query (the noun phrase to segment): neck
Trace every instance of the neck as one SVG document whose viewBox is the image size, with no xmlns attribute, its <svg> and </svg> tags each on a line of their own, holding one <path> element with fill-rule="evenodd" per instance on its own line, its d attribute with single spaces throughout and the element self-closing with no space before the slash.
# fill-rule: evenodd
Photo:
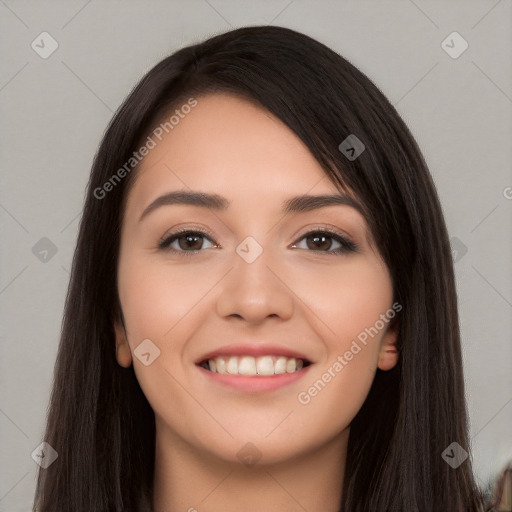
<svg viewBox="0 0 512 512">
<path fill-rule="evenodd" d="M 307 454 L 274 464 L 256 464 L 248 466 L 241 463 L 218 458 L 208 452 L 201 451 L 157 426 L 156 437 L 153 512 L 224 512 L 228 510 L 241 510 L 248 512 L 297 512 L 310 511 L 337 512 L 340 505 L 349 429 L 344 431 L 330 442 Z"/>
</svg>

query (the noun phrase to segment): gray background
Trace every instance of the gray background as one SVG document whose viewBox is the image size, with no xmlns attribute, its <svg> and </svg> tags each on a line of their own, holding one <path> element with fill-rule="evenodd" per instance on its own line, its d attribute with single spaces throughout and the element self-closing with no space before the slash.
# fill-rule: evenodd
<svg viewBox="0 0 512 512">
<path fill-rule="evenodd" d="M 165 56 L 182 46 L 238 26 L 261 24 L 282 25 L 302 31 L 341 53 L 372 79 L 398 109 L 422 148 L 439 191 L 452 243 L 458 253 L 456 267 L 474 465 L 480 486 L 485 486 L 512 456 L 510 429 L 512 422 L 512 288 L 511 283 L 512 163 L 512 6 L 509 0 L 445 2 L 401 0 L 381 2 L 281 0 L 269 1 L 200 0 L 158 2 L 72 1 L 48 2 L 0 0 L 1 72 L 0 76 L 1 152 L 0 227 L 2 236 L 0 279 L 1 335 L 0 431 L 1 446 L 0 511 L 27 511 L 31 507 L 37 467 L 30 454 L 41 442 L 59 336 L 64 301 L 85 188 L 94 154 L 108 120 L 139 78 Z M 48 59 L 41 58 L 30 46 L 43 30 L 49 32 L 60 46 Z M 455 30 L 470 44 L 459 58 L 450 57 L 440 44 Z M 44 263 L 31 250 L 42 237 L 50 239 L 58 251 Z"/>
</svg>

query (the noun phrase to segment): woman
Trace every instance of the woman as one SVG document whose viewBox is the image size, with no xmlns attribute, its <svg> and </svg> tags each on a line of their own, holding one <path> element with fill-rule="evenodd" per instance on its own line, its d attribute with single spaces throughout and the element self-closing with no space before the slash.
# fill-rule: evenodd
<svg viewBox="0 0 512 512">
<path fill-rule="evenodd" d="M 236 29 L 176 52 L 151 69 L 121 106 L 108 127 L 93 164 L 71 274 L 45 440 L 59 454 L 55 462 L 39 474 L 36 510 L 141 511 L 216 510 L 273 511 L 481 511 L 483 499 L 471 471 L 454 274 L 447 231 L 435 187 L 417 144 L 396 111 L 374 84 L 346 60 L 310 37 L 286 28 L 265 26 Z"/>
</svg>

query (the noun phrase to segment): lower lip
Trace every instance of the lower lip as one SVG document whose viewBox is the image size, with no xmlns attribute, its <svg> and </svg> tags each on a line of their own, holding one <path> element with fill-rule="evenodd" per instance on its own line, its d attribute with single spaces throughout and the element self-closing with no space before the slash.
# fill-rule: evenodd
<svg viewBox="0 0 512 512">
<path fill-rule="evenodd" d="M 296 382 L 307 374 L 309 369 L 312 365 L 310 365 L 292 373 L 287 373 L 269 376 L 247 376 L 223 374 L 212 372 L 198 365 L 197 368 L 211 380 L 225 386 L 249 392 L 261 392 L 274 390 Z"/>
</svg>

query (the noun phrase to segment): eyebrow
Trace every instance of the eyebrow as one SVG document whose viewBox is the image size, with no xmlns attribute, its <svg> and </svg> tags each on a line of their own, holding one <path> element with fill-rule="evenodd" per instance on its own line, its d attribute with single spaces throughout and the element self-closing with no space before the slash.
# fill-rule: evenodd
<svg viewBox="0 0 512 512">
<path fill-rule="evenodd" d="M 157 198 L 145 208 L 138 222 L 143 220 L 149 213 L 162 206 L 175 205 L 177 204 L 197 206 L 212 209 L 218 211 L 226 210 L 229 206 L 230 202 L 224 197 L 217 194 L 213 194 L 194 191 L 174 191 L 161 196 Z M 364 216 L 363 210 L 360 204 L 350 197 L 343 194 L 337 194 L 333 195 L 302 195 L 293 197 L 286 200 L 282 203 L 282 209 L 285 214 L 310 211 L 328 206 L 337 205 L 342 205 L 349 206 L 355 209 Z"/>
</svg>

